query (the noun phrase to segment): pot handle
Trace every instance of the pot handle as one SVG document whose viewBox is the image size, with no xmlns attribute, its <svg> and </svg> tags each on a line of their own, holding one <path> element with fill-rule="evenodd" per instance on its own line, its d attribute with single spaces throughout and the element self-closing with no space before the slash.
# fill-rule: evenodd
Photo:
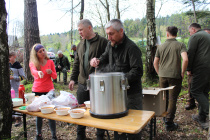
<svg viewBox="0 0 210 140">
<path fill-rule="evenodd" d="M 100 91 L 105 91 L 105 87 L 104 80 L 100 80 Z"/>
<path fill-rule="evenodd" d="M 130 88 L 129 84 L 128 86 L 128 81 L 126 77 L 122 77 L 121 82 L 121 86 L 123 90 L 126 90 Z"/>
<path fill-rule="evenodd" d="M 87 90 L 90 90 L 90 80 L 88 79 L 86 80 L 87 86 Z"/>
</svg>

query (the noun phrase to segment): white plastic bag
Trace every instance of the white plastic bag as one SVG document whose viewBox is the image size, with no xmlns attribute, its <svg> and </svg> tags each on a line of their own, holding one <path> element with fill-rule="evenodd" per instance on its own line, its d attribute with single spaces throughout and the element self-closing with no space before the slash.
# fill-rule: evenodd
<svg viewBox="0 0 210 140">
<path fill-rule="evenodd" d="M 40 106 L 51 104 L 50 100 L 47 95 L 42 95 L 38 97 L 35 97 L 34 101 L 26 107 L 26 110 L 30 112 L 31 110 L 31 112 L 36 111 L 40 111 L 39 107 L 42 107 Z"/>
<path fill-rule="evenodd" d="M 53 99 L 51 103 L 54 105 L 59 106 L 67 106 L 74 107 L 78 105 L 78 102 L 75 96 L 71 93 L 64 91 L 60 91 L 60 95 L 56 98 Z"/>
</svg>

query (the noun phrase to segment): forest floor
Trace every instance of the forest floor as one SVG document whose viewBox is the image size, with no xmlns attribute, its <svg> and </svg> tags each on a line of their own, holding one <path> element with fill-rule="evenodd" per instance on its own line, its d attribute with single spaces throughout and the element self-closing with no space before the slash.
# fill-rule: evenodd
<svg viewBox="0 0 210 140">
<path fill-rule="evenodd" d="M 175 120 L 175 122 L 178 123 L 179 127 L 177 131 L 168 132 L 165 130 L 165 126 L 161 117 L 157 117 L 156 133 L 155 140 L 206 140 L 208 132 L 204 130 L 202 130 L 198 123 L 194 122 L 191 117 L 192 114 L 197 114 L 197 109 L 186 111 L 184 107 L 186 104 L 187 95 L 186 94 L 178 97 L 177 108 Z M 77 125 L 73 124 L 68 124 L 64 122 L 60 122 L 58 121 L 56 122 L 56 126 L 57 136 L 58 140 L 75 140 L 76 138 L 76 131 Z M 35 117 L 28 115 L 26 116 L 27 122 L 27 136 L 28 140 L 32 140 L 35 139 L 36 133 L 36 117 Z M 15 127 L 13 122 L 11 135 L 12 133 L 12 139 L 16 140 L 20 140 L 24 139 L 23 127 L 22 123 L 19 127 Z M 51 138 L 51 133 L 49 128 L 48 121 L 47 119 L 43 119 L 42 135 L 43 135 L 44 140 L 50 140 Z M 95 140 L 96 138 L 96 128 L 88 127 L 87 126 L 86 132 L 86 136 L 88 140 Z M 70 92 L 69 90 L 67 85 L 64 86 L 62 82 L 57 82 L 59 83 L 55 84 L 55 89 L 59 91 L 60 90 L 64 90 Z M 150 135 L 149 134 L 147 126 L 146 128 L 142 130 L 142 140 L 148 140 Z M 109 131 L 110 139 L 112 140 L 114 139 L 114 135 L 113 131 Z M 77 88 L 77 84 L 74 89 L 74 91 L 70 91 L 75 95 Z M 105 133 L 105 138 L 103 139 L 108 139 L 107 135 Z"/>
</svg>

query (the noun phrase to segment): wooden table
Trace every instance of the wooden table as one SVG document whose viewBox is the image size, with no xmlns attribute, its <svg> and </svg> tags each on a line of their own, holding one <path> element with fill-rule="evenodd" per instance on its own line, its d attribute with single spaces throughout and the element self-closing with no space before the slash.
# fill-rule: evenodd
<svg viewBox="0 0 210 140">
<path fill-rule="evenodd" d="M 69 116 L 71 115 L 63 116 L 59 116 L 54 112 L 50 114 L 44 114 L 40 112 L 29 112 L 26 110 L 20 110 L 19 107 L 15 107 L 14 109 L 13 107 L 13 111 L 18 112 L 23 114 L 23 118 L 24 128 L 25 134 L 23 135 L 27 137 L 26 124 L 26 119 L 25 115 L 27 114 L 28 115 L 36 116 L 48 119 L 65 122 L 80 125 L 92 127 L 119 132 L 126 133 L 135 134 L 141 131 L 149 122 L 150 120 L 150 138 L 151 140 L 153 136 L 152 131 L 154 121 L 153 118 L 155 115 L 156 114 L 152 111 L 134 110 L 129 110 L 128 115 L 124 117 L 113 119 L 101 119 L 95 118 L 90 116 L 89 109 L 85 112 L 84 117 L 79 119 L 74 119 Z"/>
</svg>

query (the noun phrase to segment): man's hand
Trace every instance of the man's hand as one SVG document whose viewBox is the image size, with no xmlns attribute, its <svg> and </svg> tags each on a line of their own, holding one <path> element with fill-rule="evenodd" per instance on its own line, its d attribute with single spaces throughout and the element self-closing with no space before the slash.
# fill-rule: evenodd
<svg viewBox="0 0 210 140">
<path fill-rule="evenodd" d="M 10 75 L 10 80 L 14 79 L 14 77 Z"/>
<path fill-rule="evenodd" d="M 61 67 L 62 66 L 58 65 L 58 69 L 61 69 Z"/>
<path fill-rule="evenodd" d="M 181 73 L 182 81 L 184 78 L 184 73 Z"/>
<path fill-rule="evenodd" d="M 72 79 L 69 84 L 69 88 L 72 92 L 73 91 L 74 85 L 75 83 Z"/>
<path fill-rule="evenodd" d="M 189 76 L 193 76 L 192 75 L 191 71 L 187 71 L 187 75 Z"/>
<path fill-rule="evenodd" d="M 94 58 L 91 59 L 90 64 L 92 67 L 97 67 L 99 65 L 100 61 L 100 60 L 94 57 Z"/>
</svg>

